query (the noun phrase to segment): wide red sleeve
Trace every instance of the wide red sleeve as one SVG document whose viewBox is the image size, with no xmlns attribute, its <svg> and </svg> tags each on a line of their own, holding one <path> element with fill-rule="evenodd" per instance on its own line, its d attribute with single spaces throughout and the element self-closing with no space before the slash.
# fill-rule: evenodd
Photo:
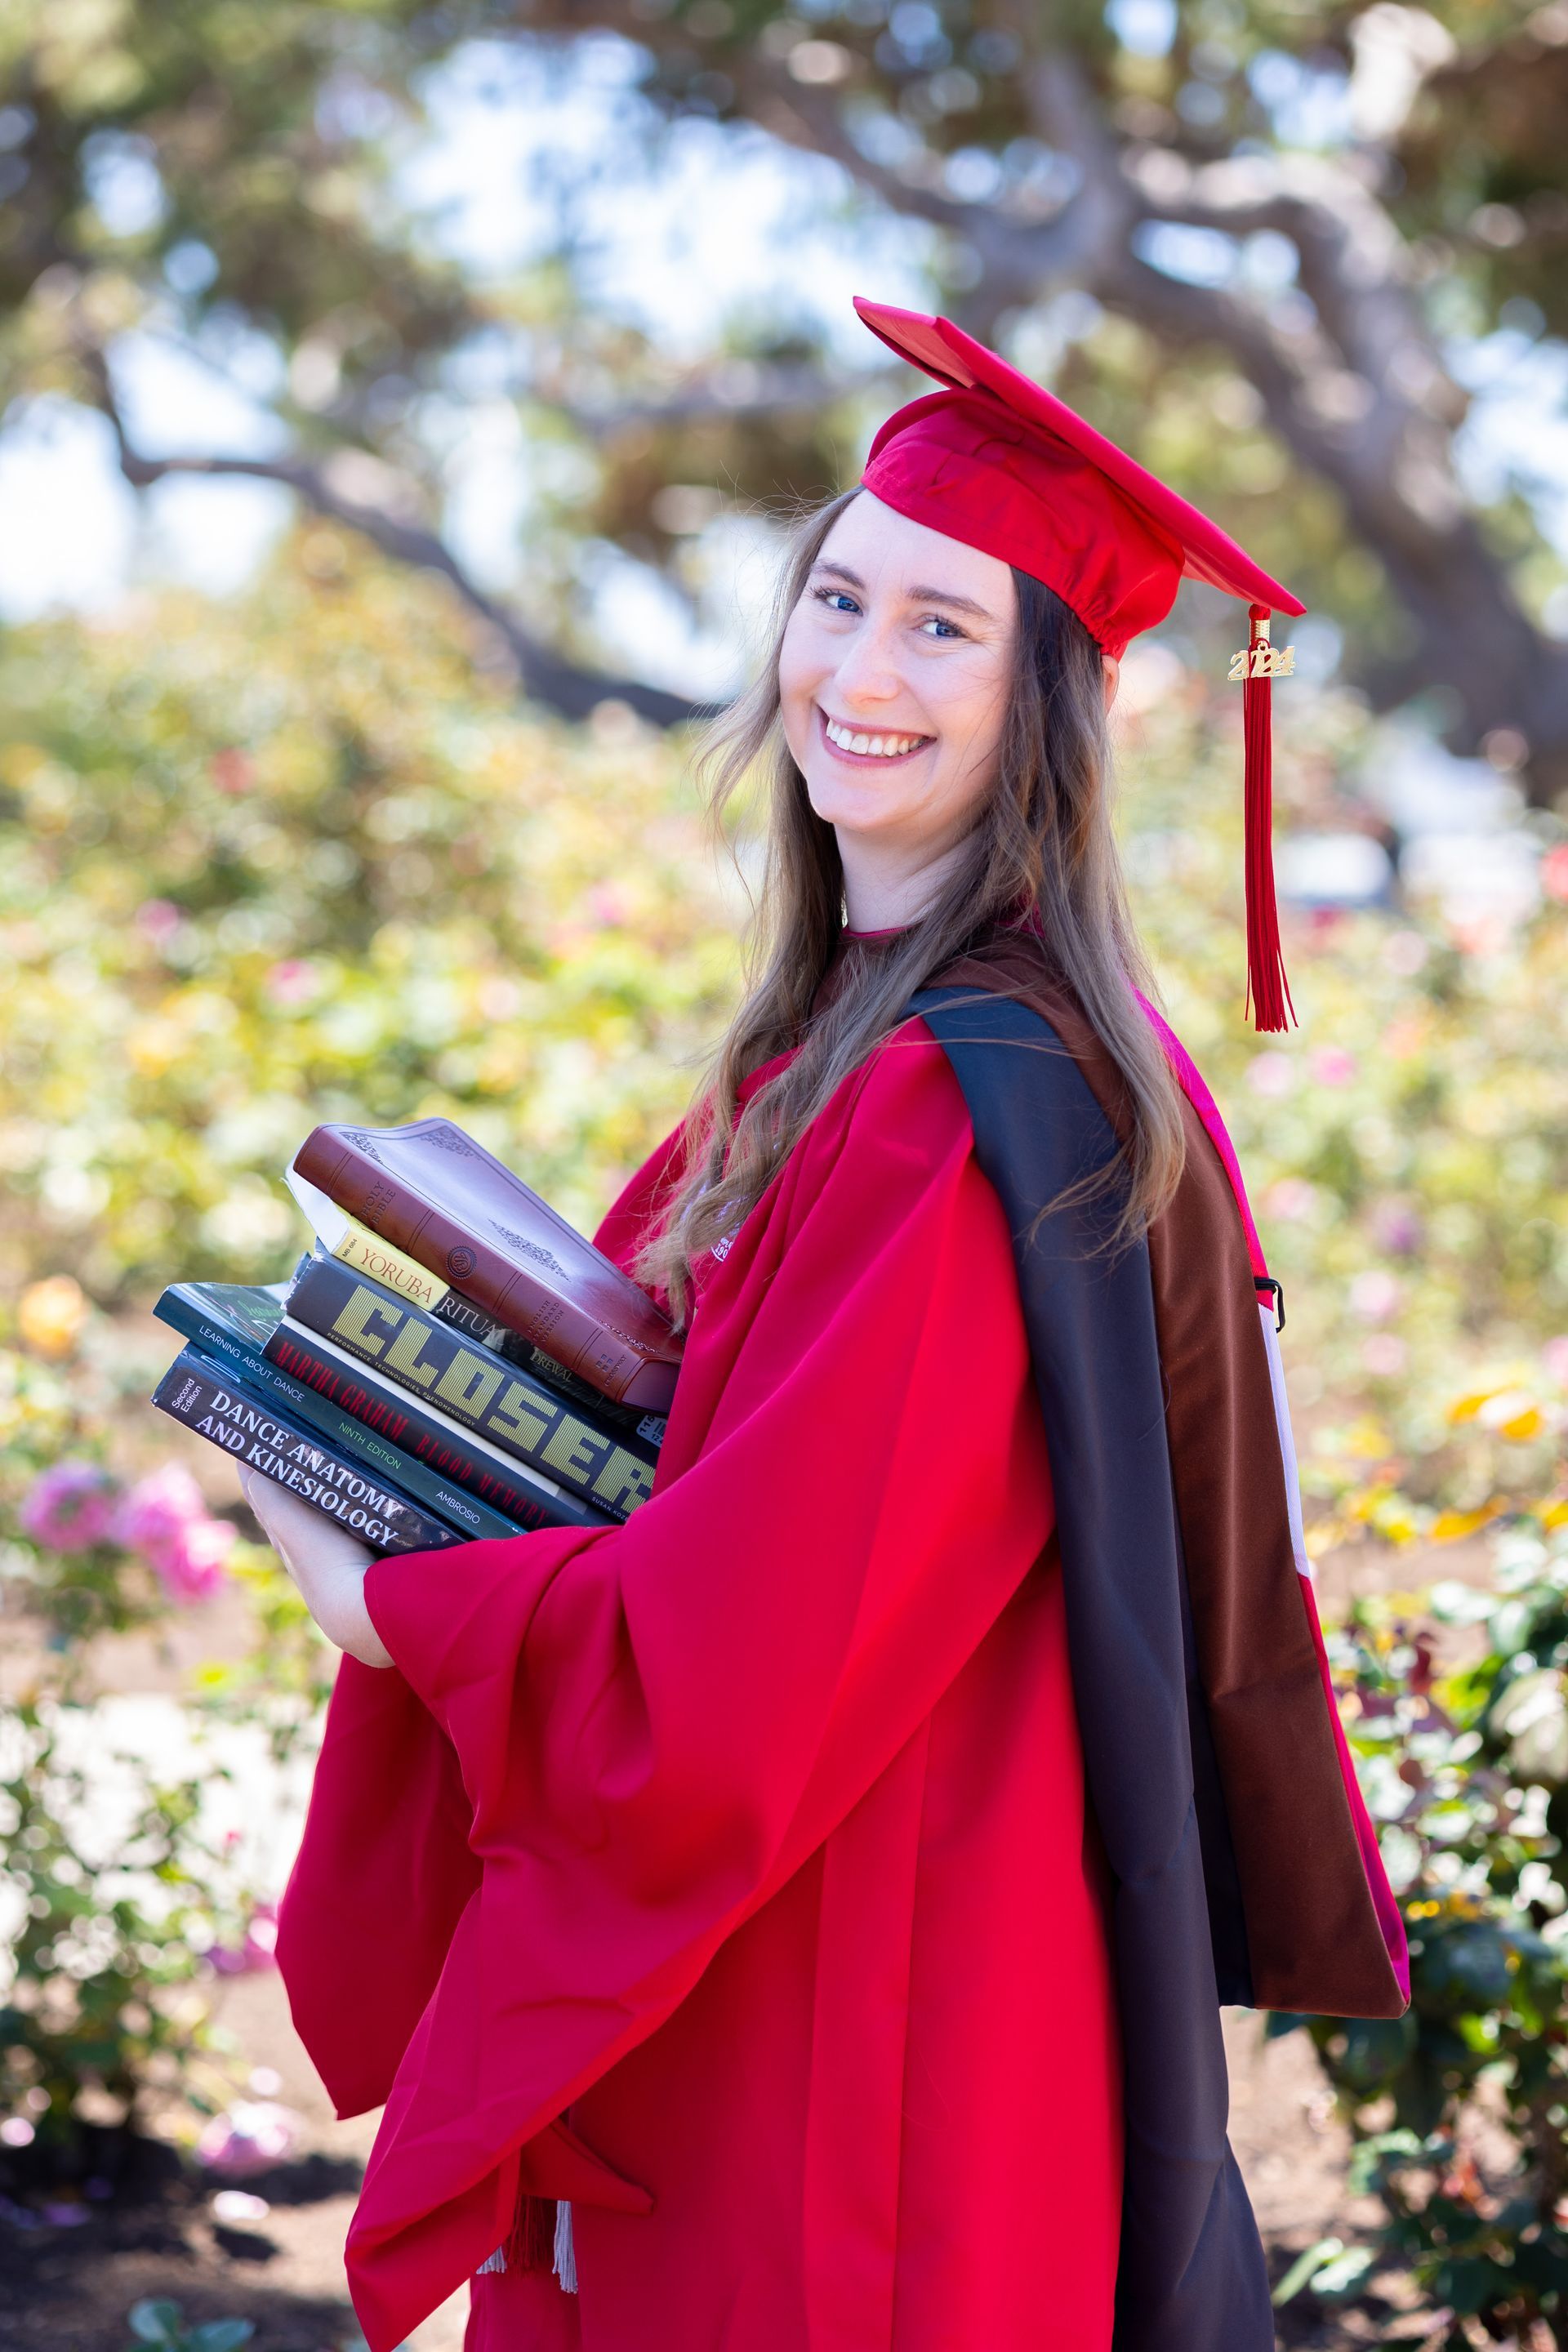
<svg viewBox="0 0 1568 2352">
<path fill-rule="evenodd" d="M 395 2346 L 504 2235 L 519 2173 L 544 2194 L 594 2196 L 579 2169 L 552 2176 L 547 2126 L 683 1999 L 720 1944 L 832 1832 L 917 1731 L 1040 1554 L 1053 1518 L 1007 1231 L 997 1198 L 976 1167 L 966 1111 L 941 1050 L 914 1024 L 835 1097 L 701 1289 L 654 1495 L 623 1528 L 552 1531 L 374 1563 L 365 1591 L 376 1629 L 458 1759 L 480 1879 L 458 1918 L 438 1985 L 399 2067 L 349 2242 L 350 2283 L 373 2352 Z"/>
<path fill-rule="evenodd" d="M 341 2117 L 361 2114 L 384 2103 L 413 2032 L 438 1981 L 456 1923 L 479 1879 L 479 1865 L 467 1840 L 471 1815 L 452 1744 L 406 1680 L 343 1656 L 336 1676 L 303 1837 L 281 1907 L 278 1951 L 294 2021 Z M 626 1183 L 595 1235 L 597 1247 L 629 1270 L 645 1231 L 660 1214 L 682 1160 L 683 1129 L 668 1134 Z"/>
</svg>

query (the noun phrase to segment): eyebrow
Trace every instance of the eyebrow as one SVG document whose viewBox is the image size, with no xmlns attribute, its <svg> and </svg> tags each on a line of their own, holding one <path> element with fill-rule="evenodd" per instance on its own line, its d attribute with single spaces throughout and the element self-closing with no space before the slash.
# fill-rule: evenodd
<svg viewBox="0 0 1568 2352">
<path fill-rule="evenodd" d="M 996 617 L 988 607 L 971 598 L 937 586 L 916 583 L 906 590 L 906 601 L 939 603 L 986 621 L 994 621 Z M 865 583 L 851 568 L 829 560 L 820 560 L 812 566 L 812 572 L 826 572 L 865 593 Z"/>
</svg>

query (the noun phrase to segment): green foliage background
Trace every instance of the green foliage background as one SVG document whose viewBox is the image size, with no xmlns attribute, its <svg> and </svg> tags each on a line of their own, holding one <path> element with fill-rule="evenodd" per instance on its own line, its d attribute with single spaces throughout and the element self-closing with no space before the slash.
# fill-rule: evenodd
<svg viewBox="0 0 1568 2352">
<path fill-rule="evenodd" d="M 319 523 L 297 534 L 251 593 L 225 604 L 174 591 L 142 599 L 113 625 L 58 619 L 0 638 L 0 1162 L 11 1201 L 0 1236 L 5 1287 L 69 1271 L 109 1312 L 145 1304 L 177 1276 L 280 1276 L 301 1239 L 279 1171 L 316 1118 L 453 1116 L 586 1224 L 683 1108 L 735 992 L 758 813 L 715 855 L 692 774 L 695 738 L 657 736 L 612 709 L 579 730 L 521 709 L 450 593 Z M 1236 703 L 1194 673 L 1169 667 L 1141 695 L 1134 668 L 1120 730 L 1123 836 L 1135 896 L 1171 1011 L 1231 1122 L 1288 1307 L 1291 1380 L 1321 1445 L 1310 1475 L 1329 1503 L 1391 1481 L 1416 1506 L 1388 1535 L 1550 1484 L 1561 1381 L 1539 1350 L 1568 1328 L 1568 1052 L 1559 1012 L 1568 977 L 1568 911 L 1557 898 L 1519 930 L 1464 931 L 1420 907 L 1298 925 L 1289 945 L 1300 1028 L 1260 1041 L 1244 1018 Z M 1287 826 L 1292 777 L 1355 776 L 1385 748 L 1352 698 L 1297 684 L 1277 697 Z M 1460 1395 L 1514 1380 L 1532 1391 L 1536 1412 L 1449 1420 Z"/>
<path fill-rule="evenodd" d="M 147 1568 L 105 1544 L 67 1559 L 25 1538 L 16 1511 L 40 1469 L 67 1454 L 132 1471 L 174 1441 L 144 1407 L 152 1374 L 174 1349 L 140 1319 L 164 1281 L 194 1275 L 279 1276 L 304 1239 L 279 1171 L 316 1118 L 453 1116 L 587 1225 L 680 1111 L 735 992 L 760 811 L 743 809 L 729 862 L 707 840 L 687 738 L 654 736 L 612 707 L 580 730 L 522 709 L 449 592 L 312 523 L 246 595 L 218 605 L 176 591 L 141 599 L 111 623 L 45 622 L 0 636 L 0 1156 L 9 1196 L 0 1239 L 0 1572 L 11 1624 L 45 1634 L 0 1804 L 9 1885 L 29 1909 L 0 2103 L 21 2100 L 67 2143 L 85 2090 L 144 2116 L 149 2085 L 190 2115 L 223 2097 L 223 2065 L 188 2005 L 208 1941 L 243 1930 L 243 1885 L 220 1895 L 190 1791 L 143 1785 L 135 1832 L 164 1890 L 152 1906 L 115 1891 L 72 1824 L 82 1802 L 46 1766 L 66 1719 L 87 1703 L 84 1637 L 155 1622 L 165 1604 Z M 1289 1307 L 1287 1346 L 1315 1549 L 1365 1533 L 1405 1546 L 1505 1522 L 1531 1540 L 1534 1616 L 1560 1615 L 1568 1387 L 1568 1047 L 1559 1013 L 1568 972 L 1568 907 L 1553 897 L 1521 929 L 1458 927 L 1421 906 L 1297 925 L 1288 943 L 1300 1029 L 1259 1040 L 1245 1022 L 1236 703 L 1165 657 L 1153 672 L 1130 666 L 1120 748 L 1125 856 L 1168 1005 L 1231 1124 Z M 1405 1895 L 1424 1990 L 1410 2024 L 1375 2042 L 1327 2022 L 1313 2029 L 1391 2217 L 1381 2239 L 1302 2270 L 1300 2291 L 1331 2302 L 1394 2262 L 1435 2296 L 1468 2279 L 1473 2311 L 1560 2318 L 1562 2124 L 1552 2069 L 1526 2048 L 1563 2016 L 1556 1828 L 1519 1775 L 1499 1705 L 1516 1670 L 1500 1619 L 1487 1666 L 1433 1705 L 1418 1644 L 1368 1618 L 1343 1638 L 1338 1660 L 1380 1818 L 1405 1844 Z M 207 1703 L 262 1725 L 279 1759 L 310 1748 L 328 1665 L 284 1577 L 244 1544 L 232 1563 L 255 1618 L 252 1656 L 205 1678 Z M 1280 777 L 1353 779 L 1385 746 L 1352 699 L 1303 685 L 1279 695 Z M 1505 2068 L 1524 2187 L 1500 2206 L 1475 2176 L 1454 2205 L 1455 2116 Z M 21 1309 L 31 1285 L 66 1274 L 90 1296 L 86 1325 L 53 1339 Z M 1438 1979 L 1446 1954 L 1495 1960 L 1498 1983 Z M 1502 2273 L 1522 2261 L 1536 2280 L 1523 2304 Z M 1405 2100 L 1391 2137 L 1377 2098 Z"/>
<path fill-rule="evenodd" d="M 694 808 L 668 745 L 611 723 L 595 736 L 519 713 L 506 680 L 486 685 L 447 599 L 413 575 L 360 562 L 334 533 L 315 530 L 300 540 L 251 598 L 227 608 L 171 594 L 110 631 L 65 621 L 14 633 L 0 654 L 0 905 L 7 1018 L 0 1149 L 16 1204 L 5 1243 L 13 1279 L 68 1264 L 105 1305 L 145 1298 L 174 1272 L 271 1278 L 286 1268 L 297 1223 L 277 1182 L 282 1165 L 317 1117 L 403 1119 L 442 1110 L 528 1168 L 569 1215 L 587 1218 L 679 1111 L 734 981 L 734 943 Z"/>
<path fill-rule="evenodd" d="M 127 392 L 132 339 L 163 338 L 219 373 L 266 359 L 256 396 L 314 507 L 439 559 L 451 455 L 483 378 L 512 415 L 538 475 L 513 637 L 596 662 L 592 586 L 611 550 L 710 608 L 723 565 L 690 518 L 842 480 L 889 382 L 842 376 L 809 321 L 763 291 L 693 366 L 585 290 L 575 187 L 531 261 L 468 269 L 398 172 L 429 128 L 437 78 L 465 47 L 629 32 L 642 60 L 616 165 L 631 184 L 666 124 L 765 122 L 837 89 L 816 143 L 850 125 L 844 219 L 926 221 L 932 301 L 991 333 L 1023 305 L 1022 361 L 1214 512 L 1337 624 L 1367 674 L 1410 645 L 1410 607 L 1357 488 L 1301 423 L 1390 399 L 1441 475 L 1484 338 L 1524 365 L 1563 324 L 1563 4 L 1370 11 L 1215 0 L 1177 9 L 1163 49 L 1097 5 L 1022 15 L 1003 1 L 634 0 L 238 8 L 229 0 L 22 0 L 0 16 L 0 415 L 61 403 L 98 418 L 135 483 L 160 470 Z M 450 1114 L 587 1227 L 681 1109 L 739 984 L 745 889 L 705 841 L 686 735 L 652 736 L 609 704 L 583 730 L 539 715 L 447 590 L 318 520 L 233 602 L 148 592 L 106 622 L 68 618 L 0 632 L 0 1581 L 16 1697 L 0 1712 L 0 1881 L 26 1915 L 5 2012 L 0 2109 L 68 2140 L 87 2091 L 146 2121 L 149 2090 L 221 2104 L 224 2070 L 191 1999 L 220 1939 L 237 1949 L 257 1889 L 207 1845 L 196 1786 L 142 1779 L 115 1852 L 83 1837 L 95 1796 L 71 1762 L 105 1643 L 168 1618 L 154 1567 L 110 1538 L 67 1556 L 27 1537 L 18 1509 L 41 1470 L 69 1457 L 134 1472 L 181 1444 L 145 1408 L 169 1342 L 144 1312 L 170 1278 L 283 1275 L 303 1238 L 279 1170 L 317 1118 Z M 1393 2265 L 1452 2316 L 1452 2347 L 1542 2326 L 1568 2346 L 1568 2101 L 1563 2098 L 1568 1836 L 1568 847 L 1529 923 L 1457 925 L 1422 905 L 1299 926 L 1288 942 L 1300 1030 L 1260 1042 L 1244 1020 L 1237 701 L 1161 656 L 1122 698 L 1123 837 L 1170 1013 L 1221 1099 L 1285 1296 L 1312 1549 L 1364 1538 L 1407 1549 L 1504 1528 L 1497 1592 L 1352 1612 L 1333 1657 L 1415 1947 L 1416 2005 L 1398 2027 L 1310 2023 L 1389 2218 L 1374 2243 L 1314 2249 L 1286 2282 L 1331 2305 Z M 1155 156 L 1178 224 L 1207 164 L 1284 163 L 1275 233 L 1237 247 L 1237 309 L 1102 256 L 1095 299 L 1047 271 L 989 288 L 971 200 L 1047 225 L 1067 189 L 1022 68 L 1069 57 L 1120 201 Z M 309 1751 L 331 1663 L 269 1554 L 236 1543 L 251 1652 L 201 1678 L 205 1703 L 261 1727 L 276 1760 Z M 1513 680 L 1553 670 L 1563 562 L 1511 482 L 1485 505 L 1460 611 L 1490 617 L 1517 594 Z M 1315 822 L 1388 753 L 1358 701 L 1300 681 L 1277 697 L 1283 823 Z M 1407 117 L 1379 140 L 1289 124 L 1338 90 L 1374 16 L 1436 59 Z M 1486 2181 L 1463 2145 L 1463 2103 L 1480 2096 L 1513 2133 L 1518 2178 Z M 1395 368 L 1342 297 L 1383 267 L 1385 323 L 1414 289 Z M 1215 670 L 1227 622 L 1191 597 L 1169 643 Z M 1451 719 L 1458 683 L 1430 654 L 1395 688 Z M 144 2304 L 138 2338 L 195 2345 L 172 2305 Z M 1342 256 L 1330 214 L 1298 212 L 1314 185 L 1354 223 Z M 1439 1675 L 1433 1645 L 1463 1633 L 1472 1651 Z M 756 860 L 755 809 L 733 844 L 743 874 Z M 1546 763 L 1531 785 L 1543 810 L 1568 771 Z M 1302 303 L 1329 337 L 1307 363 Z"/>
</svg>

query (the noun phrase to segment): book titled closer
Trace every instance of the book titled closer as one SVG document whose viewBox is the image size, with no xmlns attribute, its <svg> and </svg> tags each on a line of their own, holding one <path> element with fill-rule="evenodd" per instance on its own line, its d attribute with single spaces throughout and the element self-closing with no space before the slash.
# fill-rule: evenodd
<svg viewBox="0 0 1568 2352">
<path fill-rule="evenodd" d="M 584 1496 L 601 1509 L 623 1517 L 650 1493 L 658 1449 L 645 1442 L 592 1427 L 580 1410 L 517 1367 L 459 1333 L 409 1299 L 399 1299 L 331 1257 L 307 1260 L 287 1297 L 289 1323 L 315 1330 L 365 1364 L 376 1366 L 414 1396 L 425 1395 L 458 1422 Z M 287 1327 L 268 1346 L 271 1359 L 296 1371 L 289 1354 L 292 1336 Z"/>
<path fill-rule="evenodd" d="M 352 1530 L 378 1553 L 431 1548 L 557 1525 L 595 1530 L 621 1524 L 651 1496 L 681 1344 L 656 1301 L 512 1173 L 448 1120 L 428 1119 L 389 1130 L 317 1128 L 286 1174 L 317 1241 L 288 1285 L 174 1284 L 155 1310 L 187 1343 L 153 1398 L 159 1409 Z"/>
</svg>

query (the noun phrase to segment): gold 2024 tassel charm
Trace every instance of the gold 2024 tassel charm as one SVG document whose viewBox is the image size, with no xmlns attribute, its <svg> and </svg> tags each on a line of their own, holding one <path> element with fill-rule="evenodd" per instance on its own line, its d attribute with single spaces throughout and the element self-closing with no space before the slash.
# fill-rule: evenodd
<svg viewBox="0 0 1568 2352">
<path fill-rule="evenodd" d="M 1274 649 L 1269 641 L 1269 621 L 1266 616 L 1254 621 L 1252 642 L 1233 655 L 1227 675 L 1230 681 L 1238 682 L 1250 678 L 1284 677 L 1295 675 L 1295 649 L 1292 645 Z"/>
<path fill-rule="evenodd" d="M 1233 658 L 1229 677 L 1244 683 L 1245 798 L 1244 823 L 1249 1010 L 1258 1032 L 1281 1031 L 1295 1018 L 1281 951 L 1272 859 L 1272 762 L 1271 692 L 1273 677 L 1294 673 L 1294 648 L 1273 649 L 1269 642 L 1269 607 L 1258 603 L 1249 606 L 1249 644 Z"/>
</svg>

